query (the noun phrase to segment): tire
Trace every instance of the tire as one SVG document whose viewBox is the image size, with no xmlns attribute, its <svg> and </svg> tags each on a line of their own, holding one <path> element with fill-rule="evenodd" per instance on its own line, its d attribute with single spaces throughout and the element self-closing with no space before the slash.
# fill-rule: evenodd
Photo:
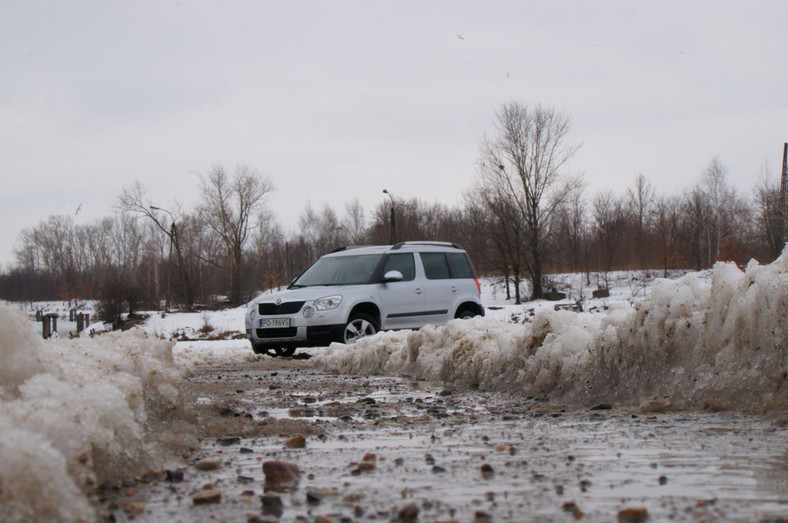
<svg viewBox="0 0 788 523">
<path fill-rule="evenodd" d="M 252 344 L 252 348 L 254 353 L 256 354 L 267 355 L 274 355 L 269 351 L 271 351 L 270 347 L 264 345 L 260 345 Z"/>
<path fill-rule="evenodd" d="M 276 356 L 287 357 L 289 357 L 293 356 L 296 351 L 296 348 L 292 347 L 278 347 L 274 349 L 275 353 Z"/>
<path fill-rule="evenodd" d="M 379 331 L 380 327 L 377 321 L 372 317 L 363 313 L 353 313 L 350 317 L 343 331 L 341 342 L 349 345 L 364 337 L 373 335 Z"/>
<path fill-rule="evenodd" d="M 477 314 L 469 309 L 462 309 L 455 314 L 455 319 L 469 319 L 475 317 Z"/>
<path fill-rule="evenodd" d="M 288 357 L 292 356 L 295 352 L 297 348 L 272 347 L 265 345 L 254 345 L 253 343 L 252 348 L 255 354 L 268 355 L 274 357 L 280 356 L 284 357 Z"/>
</svg>

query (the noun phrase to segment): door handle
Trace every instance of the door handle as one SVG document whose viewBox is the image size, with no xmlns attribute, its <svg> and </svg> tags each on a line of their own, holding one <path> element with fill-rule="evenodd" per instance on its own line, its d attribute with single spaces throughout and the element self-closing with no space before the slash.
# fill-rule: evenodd
<svg viewBox="0 0 788 523">
<path fill-rule="evenodd" d="M 415 290 L 416 294 L 422 294 L 423 290 L 420 288 L 416 288 Z"/>
</svg>

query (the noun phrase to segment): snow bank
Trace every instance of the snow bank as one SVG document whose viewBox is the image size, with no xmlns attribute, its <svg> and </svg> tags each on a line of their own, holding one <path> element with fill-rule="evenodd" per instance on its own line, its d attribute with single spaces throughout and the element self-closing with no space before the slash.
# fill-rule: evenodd
<svg viewBox="0 0 788 523">
<path fill-rule="evenodd" d="M 588 406 L 604 403 L 638 406 L 646 410 L 694 408 L 735 409 L 759 412 L 788 409 L 788 344 L 786 340 L 786 321 L 788 317 L 788 253 L 767 267 L 752 263 L 743 271 L 730 262 L 716 265 L 709 281 L 705 275 L 691 273 L 677 280 L 658 280 L 652 285 L 650 295 L 634 305 L 616 303 L 606 315 L 540 309 L 529 324 L 508 324 L 485 318 L 450 322 L 447 326 L 411 332 L 384 333 L 349 346 L 336 344 L 316 356 L 316 364 L 324 370 L 347 373 L 405 375 L 420 379 L 443 381 L 448 386 L 540 396 L 571 405 Z"/>
<path fill-rule="evenodd" d="M 179 388 L 181 375 L 174 364 L 171 351 L 172 343 L 153 339 L 141 332 L 111 333 L 89 339 L 42 341 L 25 315 L 13 306 L 0 302 L 0 478 L 0 521 L 92 521 L 97 518 L 87 498 L 98 486 L 118 484 L 127 479 L 164 467 L 175 449 L 197 444 Z"/>
</svg>

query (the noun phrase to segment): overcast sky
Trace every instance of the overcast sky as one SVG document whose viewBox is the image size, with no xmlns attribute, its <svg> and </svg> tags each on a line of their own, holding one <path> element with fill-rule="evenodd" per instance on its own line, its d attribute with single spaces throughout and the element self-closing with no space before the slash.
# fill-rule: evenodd
<svg viewBox="0 0 788 523">
<path fill-rule="evenodd" d="M 268 203 L 287 232 L 295 229 L 299 215 L 308 203 L 317 209 L 329 202 L 342 215 L 345 203 L 357 197 L 368 211 L 385 199 L 383 187 L 397 197 L 458 204 L 473 178 L 481 137 L 492 134 L 495 110 L 508 101 L 552 107 L 571 119 L 570 141 L 583 144 L 569 167 L 586 178 L 589 194 L 611 189 L 621 194 L 639 172 L 648 177 L 661 193 L 677 193 L 691 186 L 715 154 L 729 168 L 729 182 L 748 194 L 767 164 L 775 180 L 779 180 L 783 143 L 788 140 L 788 2 L 782 1 L 474 1 L 220 1 L 0 0 L 0 265 L 10 264 L 19 231 L 54 215 L 69 215 L 82 224 L 110 214 L 121 189 L 140 180 L 158 206 L 190 208 L 197 201 L 199 178 L 216 165 L 246 165 L 271 178 L 277 188 Z"/>
</svg>

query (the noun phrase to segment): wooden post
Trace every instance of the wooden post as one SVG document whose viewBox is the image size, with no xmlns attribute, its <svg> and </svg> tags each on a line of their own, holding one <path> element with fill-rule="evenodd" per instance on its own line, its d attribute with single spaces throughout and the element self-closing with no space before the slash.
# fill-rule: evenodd
<svg viewBox="0 0 788 523">
<path fill-rule="evenodd" d="M 42 334 L 44 339 L 50 338 L 51 333 L 50 315 L 42 315 L 41 322 L 42 320 Z"/>
</svg>

